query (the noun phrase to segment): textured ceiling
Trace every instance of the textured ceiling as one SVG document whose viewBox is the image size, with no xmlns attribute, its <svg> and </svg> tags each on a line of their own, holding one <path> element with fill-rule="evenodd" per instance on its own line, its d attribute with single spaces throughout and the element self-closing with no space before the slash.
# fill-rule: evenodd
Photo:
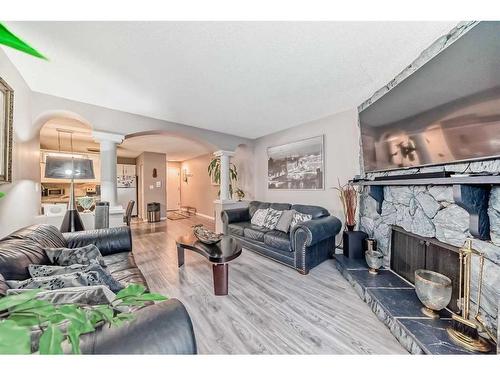
<svg viewBox="0 0 500 375">
<path fill-rule="evenodd" d="M 354 108 L 397 74 L 437 38 L 451 29 L 457 22 L 7 22 L 9 28 L 36 47 L 51 60 L 46 62 L 6 48 L 6 52 L 33 90 L 92 104 L 250 138 L 255 138 L 344 110 Z"/>
</svg>

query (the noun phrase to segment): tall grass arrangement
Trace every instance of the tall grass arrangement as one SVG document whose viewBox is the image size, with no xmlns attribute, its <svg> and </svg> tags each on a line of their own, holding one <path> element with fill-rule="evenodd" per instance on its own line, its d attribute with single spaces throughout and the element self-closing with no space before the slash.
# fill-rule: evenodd
<svg viewBox="0 0 500 375">
<path fill-rule="evenodd" d="M 347 227 L 352 229 L 356 223 L 356 214 L 358 198 L 358 191 L 352 183 L 348 183 L 341 185 L 339 180 L 338 187 L 333 188 L 338 191 L 339 197 L 342 204 L 345 218 L 345 224 Z"/>
</svg>

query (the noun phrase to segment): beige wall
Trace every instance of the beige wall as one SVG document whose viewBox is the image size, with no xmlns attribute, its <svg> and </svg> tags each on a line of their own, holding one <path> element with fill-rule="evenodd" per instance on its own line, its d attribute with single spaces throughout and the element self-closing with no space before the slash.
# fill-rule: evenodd
<svg viewBox="0 0 500 375">
<path fill-rule="evenodd" d="M 181 162 L 175 161 L 168 161 L 167 163 L 167 167 L 174 167 L 181 168 Z"/>
<path fill-rule="evenodd" d="M 136 160 L 137 172 L 138 174 L 142 172 L 139 176 L 138 190 L 139 202 L 143 202 L 142 207 L 138 207 L 138 209 L 143 211 L 138 215 L 145 219 L 146 219 L 147 203 L 155 202 L 159 202 L 161 207 L 161 217 L 166 217 L 166 155 L 161 153 L 143 152 Z M 157 177 L 153 178 L 153 170 L 155 167 L 157 171 Z M 159 182 L 160 186 L 155 185 Z"/>
<path fill-rule="evenodd" d="M 196 207 L 198 213 L 211 217 L 214 217 L 214 200 L 217 199 L 218 186 L 212 185 L 207 170 L 208 165 L 212 157 L 211 153 L 181 162 L 181 204 Z M 183 179 L 183 169 L 187 169 L 188 173 L 192 174 L 187 183 Z"/>
<path fill-rule="evenodd" d="M 357 110 L 353 109 L 310 122 L 257 139 L 254 148 L 255 165 L 254 169 L 255 179 L 254 178 L 256 199 L 266 201 L 318 205 L 326 208 L 334 215 L 343 221 L 343 211 L 336 192 L 330 188 L 338 185 L 338 178 L 342 184 L 359 172 L 359 134 Z M 267 147 L 279 145 L 324 134 L 325 156 L 325 189 L 313 191 L 283 190 L 268 190 L 267 185 Z"/>
<path fill-rule="evenodd" d="M 182 205 L 181 196 L 181 162 L 173 161 L 167 161 L 167 186 L 166 191 L 167 196 L 166 199 L 167 205 L 167 209 L 175 210 L 177 205 Z M 178 179 L 178 186 L 176 181 L 169 181 L 168 179 L 171 177 L 168 171 L 169 168 L 175 168 L 179 170 L 179 176 L 174 178 Z M 169 182 L 174 186 L 178 187 L 178 193 L 172 192 L 172 194 L 174 194 L 177 196 L 169 196 L 171 192 L 169 189 Z"/>
<path fill-rule="evenodd" d="M 0 76 L 14 91 L 13 136 L 13 162 L 12 166 L 13 178 L 12 183 L 0 185 L 0 191 L 8 194 L 0 200 L 0 238 L 21 227 L 32 224 L 40 209 L 40 195 L 39 134 L 38 129 L 34 129 L 32 125 L 31 91 L 23 79 L 2 50 L 0 48 Z"/>
</svg>

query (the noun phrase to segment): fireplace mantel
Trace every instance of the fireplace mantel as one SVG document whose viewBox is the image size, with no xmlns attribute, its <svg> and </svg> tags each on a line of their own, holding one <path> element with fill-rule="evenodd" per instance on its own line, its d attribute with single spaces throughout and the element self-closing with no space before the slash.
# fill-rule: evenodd
<svg viewBox="0 0 500 375">
<path fill-rule="evenodd" d="M 500 176 L 494 176 L 488 175 L 486 176 L 467 176 L 459 177 L 455 176 L 451 177 L 435 178 L 425 178 L 405 179 L 383 180 L 378 181 L 366 180 L 353 181 L 353 183 L 362 186 L 401 186 L 424 185 L 500 185 Z"/>
<path fill-rule="evenodd" d="M 481 240 L 490 240 L 490 225 L 488 213 L 488 204 L 491 188 L 493 185 L 500 185 L 500 176 L 483 175 L 479 176 L 466 176 L 460 177 L 456 176 L 441 178 L 428 178 L 402 179 L 371 181 L 365 180 L 355 181 L 352 183 L 368 187 L 368 193 L 377 203 L 377 213 L 382 214 L 382 205 L 384 198 L 383 186 L 406 186 L 429 185 L 449 185 L 453 186 L 453 195 L 455 203 L 467 211 L 470 215 L 469 230 L 472 236 Z"/>
</svg>

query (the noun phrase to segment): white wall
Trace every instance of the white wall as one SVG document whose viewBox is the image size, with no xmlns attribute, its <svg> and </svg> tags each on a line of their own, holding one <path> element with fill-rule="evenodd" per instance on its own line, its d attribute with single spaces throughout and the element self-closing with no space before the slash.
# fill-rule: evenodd
<svg viewBox="0 0 500 375">
<path fill-rule="evenodd" d="M 255 185 L 254 181 L 255 175 L 254 161 L 253 146 L 252 144 L 242 144 L 237 147 L 235 154 L 232 158 L 231 162 L 236 166 L 238 175 L 237 187 L 244 191 L 245 195 L 245 200 L 253 200 L 255 197 Z M 235 195 L 232 199 L 236 199 Z"/>
<path fill-rule="evenodd" d="M 33 92 L 32 97 L 32 107 L 33 115 L 37 118 L 42 117 L 46 114 L 61 111 L 68 111 L 80 116 L 91 125 L 93 130 L 105 131 L 118 133 L 126 135 L 150 131 L 165 132 L 187 137 L 204 142 L 216 150 L 220 149 L 234 151 L 238 145 L 251 142 L 249 139 L 186 125 L 152 118 L 80 102 L 41 93 Z"/>
<path fill-rule="evenodd" d="M 14 89 L 13 140 L 13 183 L 0 185 L 0 190 L 7 194 L 0 202 L 0 238 L 19 228 L 33 223 L 34 216 L 38 214 L 40 203 L 39 183 L 40 179 L 39 158 L 39 131 L 32 128 L 31 91 L 23 79 L 5 55 L 4 51 L 0 49 L 0 76 Z"/>
<path fill-rule="evenodd" d="M 333 214 L 343 221 L 343 211 L 336 191 L 330 188 L 338 185 L 338 178 L 342 184 L 352 178 L 355 174 L 359 174 L 359 134 L 357 109 L 352 109 L 282 131 L 257 139 L 254 145 L 254 167 L 255 199 L 272 202 L 285 202 L 295 204 L 307 204 L 323 206 Z M 324 134 L 325 156 L 325 189 L 312 191 L 284 190 L 268 190 L 267 185 L 267 147 L 279 145 Z"/>
</svg>

